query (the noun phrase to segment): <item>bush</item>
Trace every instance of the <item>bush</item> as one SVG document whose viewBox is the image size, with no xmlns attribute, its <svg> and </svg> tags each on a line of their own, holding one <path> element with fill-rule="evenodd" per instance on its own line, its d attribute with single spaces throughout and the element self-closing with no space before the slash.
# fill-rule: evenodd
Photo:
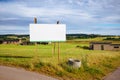
<svg viewBox="0 0 120 80">
<path fill-rule="evenodd" d="M 89 67 L 84 70 L 93 75 L 99 74 L 103 74 L 102 71 L 97 68 L 93 67 Z"/>
<path fill-rule="evenodd" d="M 39 68 L 45 65 L 45 63 L 41 62 L 37 63 L 35 65 L 36 68 Z"/>
<path fill-rule="evenodd" d="M 61 71 L 57 71 L 56 74 L 57 75 L 61 77 L 65 74 Z"/>
<path fill-rule="evenodd" d="M 103 66 L 109 68 L 113 68 L 112 64 L 108 63 L 103 63 Z"/>
<path fill-rule="evenodd" d="M 84 69 L 88 68 L 88 64 L 87 55 L 86 55 L 82 57 L 82 64 Z"/>
<path fill-rule="evenodd" d="M 65 62 L 61 64 L 61 65 L 65 71 L 72 73 L 78 73 L 80 69 L 81 68 L 74 68 L 74 67 L 69 65 Z"/>
</svg>

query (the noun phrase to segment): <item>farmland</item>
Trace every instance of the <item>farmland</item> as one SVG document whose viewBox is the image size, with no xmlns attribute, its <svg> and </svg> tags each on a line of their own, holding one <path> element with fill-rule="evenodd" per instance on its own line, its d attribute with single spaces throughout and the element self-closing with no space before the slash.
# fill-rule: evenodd
<svg viewBox="0 0 120 80">
<path fill-rule="evenodd" d="M 53 43 L 46 45 L 41 45 L 43 44 L 37 45 L 26 45 L 8 44 L 1 44 L 0 47 L 0 65 L 2 65 L 18 67 L 26 69 L 26 70 L 38 72 L 46 75 L 50 75 L 56 77 L 61 80 L 99 80 L 103 78 L 104 76 L 113 71 L 118 67 L 120 66 L 120 51 L 110 51 L 90 50 L 83 47 L 89 47 L 89 42 L 92 41 L 101 41 L 104 39 L 102 38 L 96 37 L 98 38 L 90 39 L 79 39 L 69 40 L 65 42 L 61 42 L 60 45 L 60 58 L 58 62 L 57 45 L 58 45 L 56 42 L 56 49 L 54 54 L 53 52 L 53 48 L 54 44 Z M 82 64 L 80 68 L 79 69 L 75 69 L 67 65 L 66 62 L 67 62 L 69 58 L 77 59 L 81 60 Z M 119 41 L 113 41 L 113 43 L 120 43 Z"/>
</svg>

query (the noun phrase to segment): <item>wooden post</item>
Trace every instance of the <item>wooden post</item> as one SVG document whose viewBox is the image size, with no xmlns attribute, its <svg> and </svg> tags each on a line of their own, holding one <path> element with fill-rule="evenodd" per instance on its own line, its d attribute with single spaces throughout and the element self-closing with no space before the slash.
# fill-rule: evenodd
<svg viewBox="0 0 120 80">
<path fill-rule="evenodd" d="M 60 52 L 59 41 L 58 43 L 58 63 L 60 59 Z"/>
<path fill-rule="evenodd" d="M 54 42 L 53 54 L 55 54 L 55 51 L 56 43 Z M 57 21 L 57 24 L 59 24 L 59 21 Z"/>
<path fill-rule="evenodd" d="M 37 22 L 37 18 L 35 16 L 34 18 L 34 24 L 38 23 Z"/>
<path fill-rule="evenodd" d="M 54 41 L 54 53 L 52 54 L 55 54 L 55 47 L 56 45 Z"/>
<path fill-rule="evenodd" d="M 37 24 L 37 19 L 38 18 L 34 17 L 34 24 Z M 36 53 L 37 53 L 37 42 L 35 42 L 36 49 Z M 37 56 L 38 55 L 36 55 L 36 56 Z"/>
<path fill-rule="evenodd" d="M 35 52 L 34 61 L 36 62 L 38 59 L 37 52 L 38 52 L 37 48 L 38 50 L 37 46 L 37 42 L 35 42 Z M 34 17 L 34 24 L 37 24 L 37 19 L 38 18 Z"/>
<path fill-rule="evenodd" d="M 34 17 L 34 24 L 37 24 L 37 19 L 38 18 Z M 35 42 L 35 45 L 37 45 L 37 42 Z"/>
<path fill-rule="evenodd" d="M 58 43 L 58 63 L 60 59 L 60 52 L 59 41 Z M 59 21 L 57 21 L 57 24 L 59 24 Z"/>
</svg>

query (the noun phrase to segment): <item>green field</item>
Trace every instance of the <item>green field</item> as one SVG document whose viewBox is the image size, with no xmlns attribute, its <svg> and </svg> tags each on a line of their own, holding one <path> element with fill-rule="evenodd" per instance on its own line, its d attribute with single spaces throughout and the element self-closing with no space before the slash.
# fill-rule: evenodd
<svg viewBox="0 0 120 80">
<path fill-rule="evenodd" d="M 64 43 L 60 43 L 60 59 L 58 62 L 57 45 L 58 45 L 56 42 L 56 50 L 54 55 L 53 50 L 53 42 L 52 44 L 44 45 L 27 45 L 27 46 L 8 44 L 10 45 L 1 44 L 0 47 L 0 65 L 5 65 L 10 66 L 21 67 L 31 71 L 39 72 L 46 75 L 50 75 L 58 78 L 62 80 L 100 80 L 106 75 L 114 70 L 118 67 L 120 66 L 120 51 L 103 51 L 97 50 L 93 51 L 93 50 L 84 49 L 84 47 L 88 47 L 89 45 L 89 40 L 85 42 L 82 42 L 78 40 L 74 41 L 69 41 Z M 78 59 L 82 61 L 82 65 L 81 68 L 77 69 L 75 69 L 67 65 L 66 62 L 67 62 L 69 58 Z"/>
</svg>

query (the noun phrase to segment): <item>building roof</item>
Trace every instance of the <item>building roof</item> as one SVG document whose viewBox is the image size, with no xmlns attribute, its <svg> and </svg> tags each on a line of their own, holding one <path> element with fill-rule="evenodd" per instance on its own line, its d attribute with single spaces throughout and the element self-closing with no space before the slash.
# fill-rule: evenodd
<svg viewBox="0 0 120 80">
<path fill-rule="evenodd" d="M 120 46 L 120 44 L 112 44 L 112 42 L 90 42 L 90 44 L 108 44 L 112 46 Z"/>
<path fill-rule="evenodd" d="M 120 46 L 120 44 L 110 44 L 113 46 Z"/>
<path fill-rule="evenodd" d="M 5 40 L 2 42 L 9 41 L 20 41 L 17 39 L 13 40 Z"/>
<path fill-rule="evenodd" d="M 90 44 L 111 44 L 111 42 L 90 42 Z"/>
</svg>

